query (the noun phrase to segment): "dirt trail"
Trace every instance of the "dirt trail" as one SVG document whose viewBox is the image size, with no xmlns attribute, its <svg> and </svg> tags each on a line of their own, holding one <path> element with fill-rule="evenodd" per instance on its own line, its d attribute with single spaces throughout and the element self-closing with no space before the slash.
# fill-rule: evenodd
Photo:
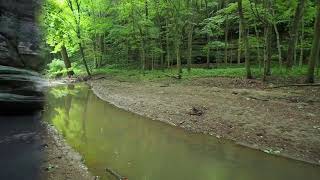
<svg viewBox="0 0 320 180">
<path fill-rule="evenodd" d="M 89 83 L 94 91 L 100 98 L 113 104 L 119 107 L 150 118 L 168 123 L 175 126 L 179 126 L 188 130 L 213 135 L 219 138 L 224 138 L 232 140 L 239 144 L 262 150 L 269 153 L 276 154 L 313 163 L 320 164 L 320 87 L 285 88 L 269 89 L 266 86 L 258 81 L 251 81 L 239 79 L 221 78 L 203 78 L 180 82 L 176 81 L 156 82 L 129 82 L 119 81 L 114 78 L 108 77 L 107 78 L 90 81 Z"/>
</svg>

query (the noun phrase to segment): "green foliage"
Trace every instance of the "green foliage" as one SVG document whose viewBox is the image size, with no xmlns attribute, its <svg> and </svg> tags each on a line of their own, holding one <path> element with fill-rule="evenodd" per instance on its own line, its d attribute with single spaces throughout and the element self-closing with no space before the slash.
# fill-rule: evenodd
<svg viewBox="0 0 320 180">
<path fill-rule="evenodd" d="M 51 63 L 48 64 L 48 68 L 47 73 L 49 77 L 52 77 L 61 76 L 65 73 L 66 73 L 65 69 L 65 65 L 63 61 L 59 59 L 53 59 Z"/>
<path fill-rule="evenodd" d="M 87 59 L 88 65 L 93 72 L 99 72 L 103 66 L 116 66 L 135 67 L 139 73 L 145 70 L 167 67 L 171 73 L 172 66 L 177 64 L 180 56 L 183 65 L 186 61 L 189 50 L 188 39 L 192 34 L 191 44 L 192 48 L 191 55 L 191 63 L 204 63 L 202 59 L 206 59 L 208 54 L 210 61 L 221 62 L 233 58 L 233 62 L 237 61 L 236 51 L 241 48 L 244 52 L 244 42 L 238 43 L 239 31 L 239 17 L 237 1 L 226 1 L 216 0 L 210 1 L 196 0 L 192 1 L 178 0 L 170 1 L 154 0 L 45 0 L 41 20 L 46 42 L 51 48 L 52 53 L 59 57 L 61 49 L 64 45 L 72 62 L 72 68 L 76 75 L 83 75 L 83 58 Z M 249 55 L 257 55 L 260 48 L 260 57 L 263 58 L 263 50 L 265 46 L 264 31 L 267 24 L 277 27 L 280 35 L 280 45 L 282 52 L 285 52 L 288 45 L 289 30 L 291 26 L 297 5 L 297 0 L 254 1 L 250 0 L 242 0 L 244 16 L 247 26 L 249 49 Z M 313 37 L 314 29 L 315 6 L 314 1 L 307 0 L 304 17 L 304 40 L 296 45 L 298 49 L 303 48 L 306 56 L 309 51 Z M 202 74 L 221 73 L 220 75 L 244 74 L 242 70 L 242 66 L 237 69 L 210 71 L 203 70 Z M 48 71 L 49 76 L 65 75 L 67 69 L 51 67 Z M 273 58 L 278 57 L 276 46 L 274 42 L 271 49 Z M 249 56 L 252 64 L 258 64 L 256 56 Z M 229 47 L 228 58 L 224 58 L 224 47 Z M 261 72 L 253 69 L 254 76 L 260 76 Z M 272 41 L 276 42 L 274 29 L 272 35 Z M 272 71 L 274 76 L 278 71 L 276 66 Z M 85 51 L 80 52 L 80 43 Z M 286 54 L 282 54 L 284 63 Z M 306 64 L 306 57 L 304 57 L 304 64 Z M 225 35 L 228 35 L 226 43 Z M 201 71 L 196 68 L 195 72 Z M 296 51 L 298 56 L 300 51 Z M 189 77 L 184 72 L 184 76 Z"/>
</svg>

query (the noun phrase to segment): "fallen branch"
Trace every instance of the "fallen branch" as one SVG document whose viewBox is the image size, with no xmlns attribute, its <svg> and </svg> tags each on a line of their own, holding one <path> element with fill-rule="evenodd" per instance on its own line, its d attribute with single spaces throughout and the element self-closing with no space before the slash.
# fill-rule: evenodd
<svg viewBox="0 0 320 180">
<path fill-rule="evenodd" d="M 265 101 L 269 101 L 269 99 L 265 99 L 252 96 L 248 96 L 248 98 L 256 100 Z"/>
<path fill-rule="evenodd" d="M 272 87 L 269 88 L 275 88 L 290 87 L 296 87 L 294 86 L 299 87 L 303 87 L 312 86 L 317 87 L 315 86 L 320 86 L 320 83 L 315 83 L 317 84 L 294 84 L 284 85 Z"/>
<path fill-rule="evenodd" d="M 105 79 L 107 77 L 102 76 L 104 77 L 99 77 L 92 80 L 96 81 L 95 80 Z"/>
<path fill-rule="evenodd" d="M 181 76 L 177 75 L 165 75 L 165 76 L 176 79 L 181 79 Z"/>
<path fill-rule="evenodd" d="M 106 171 L 110 173 L 112 175 L 119 180 L 128 180 L 128 178 L 126 177 L 124 177 L 120 175 L 116 172 L 109 168 L 106 168 Z"/>
</svg>

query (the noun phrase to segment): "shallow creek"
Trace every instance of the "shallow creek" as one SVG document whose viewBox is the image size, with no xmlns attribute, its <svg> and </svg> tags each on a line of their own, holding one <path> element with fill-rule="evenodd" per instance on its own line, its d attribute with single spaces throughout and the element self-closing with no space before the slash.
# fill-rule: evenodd
<svg viewBox="0 0 320 180">
<path fill-rule="evenodd" d="M 184 130 L 125 111 L 107 103 L 95 96 L 88 86 L 80 84 L 73 86 L 61 86 L 50 89 L 47 94 L 48 101 L 43 118 L 54 125 L 62 134 L 70 145 L 82 155 L 85 163 L 94 175 L 107 180 L 115 179 L 104 169 L 109 168 L 132 180 L 251 180 L 282 180 L 286 179 L 295 180 L 307 179 L 312 180 L 320 179 L 320 167 L 288 159 L 275 156 L 240 146 L 228 141 L 207 135 L 190 133 Z"/>
</svg>

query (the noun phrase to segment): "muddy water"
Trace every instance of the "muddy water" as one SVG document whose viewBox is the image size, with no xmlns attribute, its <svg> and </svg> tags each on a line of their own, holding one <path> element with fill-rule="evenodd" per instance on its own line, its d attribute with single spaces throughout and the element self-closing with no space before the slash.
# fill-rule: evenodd
<svg viewBox="0 0 320 180">
<path fill-rule="evenodd" d="M 93 174 L 104 179 L 113 180 L 113 177 L 106 173 L 105 168 L 110 168 L 132 180 L 250 180 L 283 180 L 287 179 L 294 180 L 306 179 L 311 180 L 320 178 L 320 167 L 270 155 L 257 151 L 235 145 L 217 138 L 204 135 L 189 133 L 183 130 L 124 111 L 100 100 L 84 85 L 68 86 L 51 89 L 48 93 L 48 104 L 45 114 L 45 119 L 51 122 L 64 136 L 70 145 L 83 155 L 85 163 Z"/>
</svg>

